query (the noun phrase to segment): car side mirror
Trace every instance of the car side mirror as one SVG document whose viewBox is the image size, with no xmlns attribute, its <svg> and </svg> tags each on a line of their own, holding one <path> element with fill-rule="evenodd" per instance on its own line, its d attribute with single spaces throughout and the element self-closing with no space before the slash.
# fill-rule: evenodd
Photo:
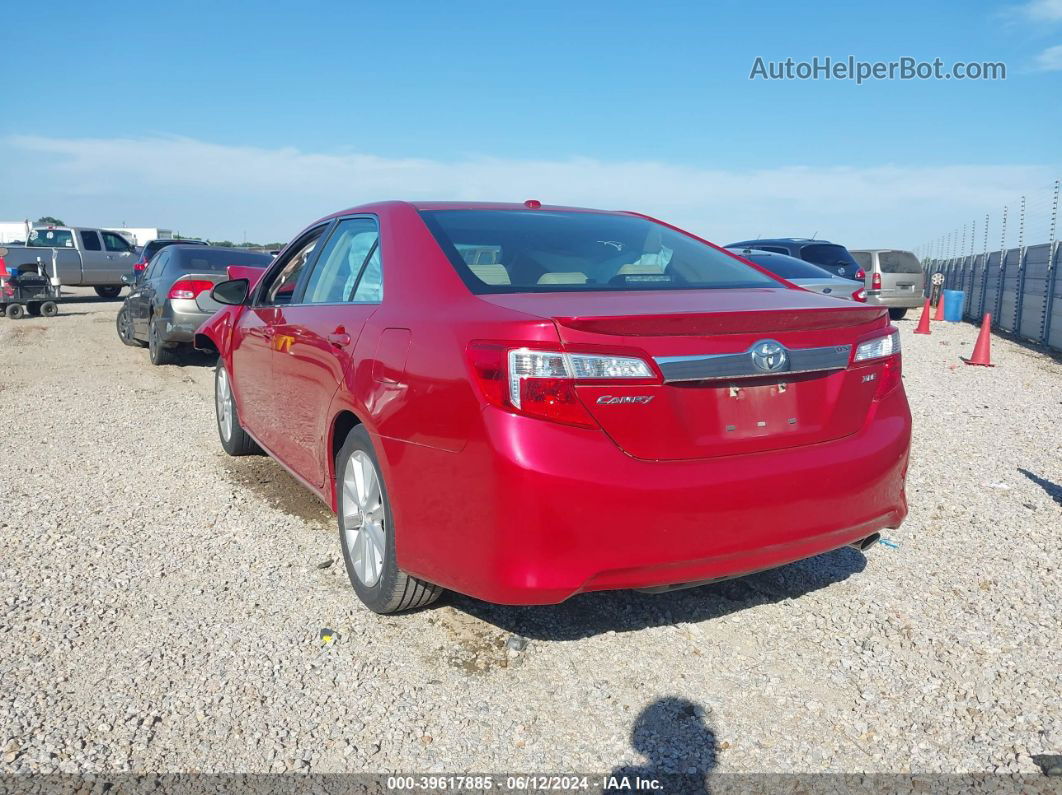
<svg viewBox="0 0 1062 795">
<path fill-rule="evenodd" d="M 246 303 L 249 293 L 249 279 L 241 278 L 222 282 L 216 285 L 211 291 L 211 296 L 216 302 L 227 305 L 242 305 Z"/>
</svg>

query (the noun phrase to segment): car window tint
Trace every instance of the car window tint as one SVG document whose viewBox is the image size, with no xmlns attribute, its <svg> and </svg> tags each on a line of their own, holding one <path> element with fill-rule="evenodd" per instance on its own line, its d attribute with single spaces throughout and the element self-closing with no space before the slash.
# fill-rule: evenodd
<svg viewBox="0 0 1062 795">
<path fill-rule="evenodd" d="M 867 271 L 872 270 L 872 253 L 867 251 L 853 251 L 855 252 L 850 252 L 853 258 L 858 264 L 862 268 Z"/>
<path fill-rule="evenodd" d="M 144 279 L 147 280 L 151 279 L 162 273 L 163 269 L 165 268 L 170 256 L 170 252 L 162 249 L 151 261 L 146 269 Z"/>
<path fill-rule="evenodd" d="M 812 244 L 801 247 L 801 258 L 814 264 L 828 267 L 832 270 L 838 267 L 851 266 L 857 264 L 845 247 L 837 244 Z"/>
<path fill-rule="evenodd" d="M 353 300 L 359 303 L 378 303 L 382 301 L 383 294 L 382 271 L 382 265 L 379 244 L 374 245 L 356 289 Z"/>
<path fill-rule="evenodd" d="M 778 286 L 778 282 L 702 241 L 648 219 L 622 214 L 509 210 L 422 210 L 421 216 L 464 282 L 475 293 L 701 289 Z M 371 261 L 364 277 L 366 295 L 372 282 L 380 283 Z"/>
<path fill-rule="evenodd" d="M 101 251 L 101 244 L 98 234 L 94 231 L 81 231 L 80 233 L 82 244 L 84 249 L 90 251 Z"/>
<path fill-rule="evenodd" d="M 68 230 L 48 229 L 33 229 L 27 242 L 27 247 L 74 247 L 72 232 Z"/>
<path fill-rule="evenodd" d="M 281 304 L 290 303 L 299 279 L 311 258 L 323 227 L 314 237 L 303 244 L 293 254 L 288 255 L 279 272 L 275 273 L 264 295 L 264 302 L 268 304 Z"/>
<path fill-rule="evenodd" d="M 378 232 L 376 222 L 368 217 L 341 221 L 322 250 L 315 267 L 308 280 L 303 300 L 307 303 L 340 303 L 355 300 L 361 301 L 368 299 L 355 298 L 355 287 L 361 293 L 359 277 L 363 280 L 367 274 L 366 263 L 378 248 Z M 375 280 L 379 282 L 379 269 L 377 265 Z"/>
<path fill-rule="evenodd" d="M 130 246 L 126 240 L 119 234 L 111 232 L 103 231 L 101 233 L 106 251 L 112 252 L 126 252 L 130 251 Z"/>
<path fill-rule="evenodd" d="M 879 253 L 879 261 L 882 272 L 891 274 L 896 273 L 922 273 L 922 268 L 917 258 L 911 252 L 903 251 L 884 251 Z"/>
<path fill-rule="evenodd" d="M 829 279 L 834 277 L 832 273 L 802 260 L 783 254 L 770 253 L 760 249 L 727 249 L 746 259 L 787 280 L 796 279 Z"/>
<path fill-rule="evenodd" d="M 789 255 L 789 249 L 783 247 L 771 246 L 756 246 L 755 249 L 760 250 L 778 254 Z"/>
</svg>

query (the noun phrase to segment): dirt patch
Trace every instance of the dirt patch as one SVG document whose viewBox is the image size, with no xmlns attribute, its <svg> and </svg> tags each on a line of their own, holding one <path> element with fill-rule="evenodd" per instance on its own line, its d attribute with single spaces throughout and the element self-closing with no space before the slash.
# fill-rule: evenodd
<svg viewBox="0 0 1062 795">
<path fill-rule="evenodd" d="M 334 528 L 335 518 L 330 509 L 318 498 L 271 459 L 265 456 L 221 459 L 220 468 L 224 477 L 232 484 L 246 487 L 255 492 L 274 508 L 314 525 L 330 531 Z"/>
<path fill-rule="evenodd" d="M 495 669 L 508 667 L 510 663 L 506 648 L 506 634 L 486 622 L 461 612 L 449 606 L 443 606 L 436 609 L 429 618 L 429 622 L 446 630 L 455 644 L 445 653 L 445 659 L 449 665 L 471 675 L 483 674 Z"/>
</svg>

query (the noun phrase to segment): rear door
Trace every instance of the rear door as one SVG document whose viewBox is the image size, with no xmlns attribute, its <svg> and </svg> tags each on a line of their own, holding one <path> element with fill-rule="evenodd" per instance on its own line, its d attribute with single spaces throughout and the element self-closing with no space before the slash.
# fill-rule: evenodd
<svg viewBox="0 0 1062 795">
<path fill-rule="evenodd" d="M 251 303 L 239 316 L 233 331 L 231 350 L 231 376 L 241 422 L 256 438 L 287 465 L 292 466 L 280 453 L 289 430 L 285 409 L 276 405 L 273 362 L 275 352 L 285 350 L 293 342 L 289 336 L 278 334 L 278 326 L 283 322 L 283 310 L 293 303 L 296 290 L 313 260 L 320 237 L 329 224 L 323 224 L 309 231 L 292 244 L 271 267 L 252 294 Z"/>
<path fill-rule="evenodd" d="M 83 229 L 78 231 L 81 247 L 82 272 L 83 272 L 82 280 L 91 283 L 93 278 L 100 273 L 106 271 L 108 265 L 107 254 L 104 250 L 101 236 L 97 230 Z"/>
<path fill-rule="evenodd" d="M 133 325 L 135 336 L 141 339 L 147 339 L 148 327 L 152 313 L 152 308 L 158 288 L 158 283 L 166 269 L 172 252 L 163 248 L 150 262 L 146 270 L 139 274 L 139 279 L 133 286 L 126 302 Z"/>
<path fill-rule="evenodd" d="M 135 260 L 135 252 L 127 240 L 118 233 L 101 230 L 100 234 L 103 241 L 105 259 L 90 278 L 87 263 L 86 266 L 86 283 L 95 284 L 121 284 L 121 276 L 132 271 Z"/>
<path fill-rule="evenodd" d="M 380 255 L 378 222 L 373 216 L 342 218 L 330 231 L 312 268 L 298 290 L 294 302 L 278 309 L 277 338 L 285 341 L 285 345 L 276 347 L 273 361 L 274 401 L 288 431 L 277 443 L 276 453 L 302 477 L 315 486 L 323 485 L 327 472 L 324 452 L 330 402 L 340 385 L 355 366 L 353 353 L 364 324 L 382 302 L 382 260 Z"/>
<path fill-rule="evenodd" d="M 923 273 L 921 265 L 913 253 L 899 250 L 878 251 L 878 257 L 882 283 L 881 288 L 881 294 L 886 297 L 909 297 L 915 295 L 921 295 L 923 287 Z"/>
</svg>

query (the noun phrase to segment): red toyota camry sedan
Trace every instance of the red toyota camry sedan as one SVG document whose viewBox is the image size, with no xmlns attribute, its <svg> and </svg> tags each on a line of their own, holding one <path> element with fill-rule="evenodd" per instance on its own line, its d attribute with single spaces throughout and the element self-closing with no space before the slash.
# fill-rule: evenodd
<svg viewBox="0 0 1062 795">
<path fill-rule="evenodd" d="M 212 295 L 226 307 L 198 330 L 197 345 L 217 351 L 216 412 L 221 444 L 231 455 L 266 451 L 337 512 L 341 549 L 354 590 L 369 608 L 384 613 L 425 605 L 447 588 L 499 604 L 546 604 L 600 589 L 664 589 L 708 582 L 785 564 L 847 545 L 866 546 L 906 517 L 905 482 L 912 419 L 901 382 L 900 339 L 885 310 L 807 292 L 682 230 L 640 214 L 545 206 L 534 200 L 519 204 L 385 202 L 357 207 L 320 220 L 295 237 L 255 285 L 239 278 L 217 285 Z"/>
</svg>

